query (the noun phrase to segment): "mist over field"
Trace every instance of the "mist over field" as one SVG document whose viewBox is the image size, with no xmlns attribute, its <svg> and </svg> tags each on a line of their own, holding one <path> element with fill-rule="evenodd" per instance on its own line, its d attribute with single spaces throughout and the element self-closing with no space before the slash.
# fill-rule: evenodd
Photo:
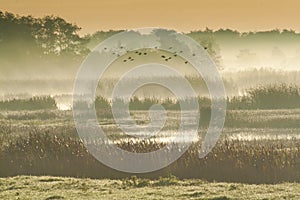
<svg viewBox="0 0 300 200">
<path fill-rule="evenodd" d="M 35 95 L 71 95 L 73 88 L 73 84 L 78 70 L 85 57 L 98 43 L 122 31 L 100 31 L 90 35 L 79 36 L 78 32 L 81 28 L 61 18 L 50 16 L 42 18 L 25 17 L 1 12 L 0 17 L 0 88 L 2 100 L 15 96 L 20 98 Z M 290 30 L 278 30 L 259 32 L 246 32 L 242 33 L 227 29 L 213 30 L 207 29 L 200 31 L 193 31 L 187 34 L 204 47 L 215 62 L 223 78 L 228 96 L 238 96 L 244 94 L 246 89 L 260 85 L 282 83 L 300 85 L 300 75 L 299 70 L 300 56 L 299 51 L 300 34 Z M 146 61 L 157 61 L 162 52 L 149 53 L 146 57 L 139 59 L 133 52 L 127 56 L 133 55 L 136 59 L 132 62 L 125 64 L 122 58 L 117 59 L 111 67 L 111 71 L 100 82 L 100 88 L 111 87 L 104 83 L 119 77 L 126 69 Z M 183 60 L 175 59 L 167 63 L 189 76 L 200 79 L 190 65 L 186 65 Z M 104 90 L 101 95 L 107 96 Z M 203 89 L 201 94 L 207 94 Z M 205 88 L 204 82 L 200 87 Z"/>
</svg>

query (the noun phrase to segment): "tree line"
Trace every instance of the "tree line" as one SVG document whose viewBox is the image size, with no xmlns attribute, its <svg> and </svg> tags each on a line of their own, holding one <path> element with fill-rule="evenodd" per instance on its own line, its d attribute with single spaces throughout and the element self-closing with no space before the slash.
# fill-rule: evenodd
<svg viewBox="0 0 300 200">
<path fill-rule="evenodd" d="M 123 30 L 98 31 L 93 34 L 81 36 L 78 32 L 82 29 L 75 24 L 71 23 L 60 17 L 56 16 L 46 16 L 42 18 L 38 18 L 31 16 L 19 16 L 12 13 L 0 11 L 0 62 L 1 68 L 7 67 L 11 67 L 12 64 L 16 66 L 21 63 L 23 66 L 30 65 L 34 62 L 40 64 L 55 64 L 64 67 L 74 63 L 79 64 L 96 45 L 107 38 L 122 31 Z M 217 65 L 222 66 L 222 59 L 220 55 L 220 49 L 216 40 L 231 41 L 234 39 L 242 39 L 251 41 L 253 39 L 263 40 L 268 39 L 272 40 L 291 39 L 296 38 L 300 40 L 299 34 L 292 30 L 276 30 L 260 32 L 253 32 L 241 33 L 235 30 L 225 29 L 213 30 L 206 28 L 205 30 L 193 31 L 187 34 L 206 48 L 208 52 L 213 58 Z"/>
</svg>

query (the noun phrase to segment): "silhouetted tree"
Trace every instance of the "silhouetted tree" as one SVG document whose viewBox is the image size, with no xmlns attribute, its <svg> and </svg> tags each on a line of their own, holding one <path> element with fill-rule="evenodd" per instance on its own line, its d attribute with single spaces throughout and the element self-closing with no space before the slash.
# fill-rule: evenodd
<svg viewBox="0 0 300 200">
<path fill-rule="evenodd" d="M 78 35 L 79 27 L 73 24 L 66 22 L 63 18 L 52 16 L 47 16 L 43 18 L 34 18 L 31 16 L 25 16 L 21 17 L 7 12 L 4 13 L 0 11 L 0 55 L 2 67 L 11 64 L 17 66 L 21 65 L 25 66 L 27 61 L 31 61 L 40 62 L 45 61 L 49 62 L 56 61 L 62 61 L 66 59 L 70 61 L 76 60 L 74 61 L 82 60 L 82 58 L 86 56 L 89 51 L 86 47 L 87 39 Z"/>
</svg>

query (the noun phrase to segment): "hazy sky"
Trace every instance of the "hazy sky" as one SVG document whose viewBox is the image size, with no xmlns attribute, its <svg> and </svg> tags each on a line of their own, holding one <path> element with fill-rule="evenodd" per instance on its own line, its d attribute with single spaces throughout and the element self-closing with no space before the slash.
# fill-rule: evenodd
<svg viewBox="0 0 300 200">
<path fill-rule="evenodd" d="M 7 11 L 22 15 L 31 15 L 40 17 L 51 14 L 60 16 L 74 23 L 83 28 L 82 33 L 91 33 L 97 30 L 120 29 L 127 29 L 143 27 L 157 27 L 170 28 L 185 32 L 192 30 L 204 29 L 206 27 L 215 29 L 224 28 L 236 29 L 242 31 L 248 31 L 267 30 L 275 28 L 281 28 L 294 29 L 300 33 L 300 14 L 299 10 L 300 6 L 300 1 L 296 0 L 287 0 L 283 1 L 275 0 L 77 0 L 0 0 L 0 10 Z"/>
</svg>

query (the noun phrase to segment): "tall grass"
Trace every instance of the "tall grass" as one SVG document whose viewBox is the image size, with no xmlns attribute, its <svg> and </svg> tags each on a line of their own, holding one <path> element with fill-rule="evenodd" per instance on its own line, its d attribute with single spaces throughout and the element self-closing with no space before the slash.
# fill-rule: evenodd
<svg viewBox="0 0 300 200">
<path fill-rule="evenodd" d="M 248 89 L 245 95 L 241 96 L 232 97 L 227 99 L 227 110 L 240 110 L 268 109 L 291 109 L 300 108 L 300 88 L 294 85 L 280 84 L 272 84 L 270 85 L 260 86 L 253 88 Z M 129 106 L 130 110 L 148 110 L 152 105 L 157 104 L 161 104 L 167 110 L 181 110 L 180 105 L 178 100 L 169 98 L 162 99 L 158 99 L 154 97 L 150 98 L 142 98 L 134 97 L 130 99 Z M 211 99 L 208 97 L 198 97 L 196 100 L 198 101 L 199 107 L 204 109 L 211 106 Z M 113 102 L 110 103 L 102 97 L 99 97 L 102 101 L 96 100 L 96 106 L 101 107 L 106 107 L 107 112 Z M 122 103 L 123 99 L 117 99 L 113 101 L 118 101 L 118 103 Z M 191 99 L 184 99 L 186 104 Z"/>
<path fill-rule="evenodd" d="M 300 182 L 300 147 L 300 141 L 296 140 L 273 140 L 249 141 L 229 140 L 225 138 L 218 143 L 211 152 L 204 159 L 199 159 L 199 152 L 201 147 L 201 143 L 195 143 L 176 161 L 167 167 L 155 172 L 137 175 L 140 177 L 153 178 L 173 174 L 180 178 L 198 178 L 210 180 L 242 182 L 251 183 L 275 183 L 285 181 Z M 59 134 L 58 130 L 52 131 L 33 130 L 27 136 L 21 135 L 13 137 L 8 137 L 7 134 L 0 137 L 0 176 L 8 176 L 24 174 L 29 175 L 51 175 L 102 178 L 122 178 L 134 175 L 117 171 L 106 166 L 94 159 L 88 152 L 84 145 L 73 133 L 71 129 L 65 134 Z M 150 152 L 161 148 L 166 144 L 145 140 L 138 143 L 132 142 L 119 142 L 117 145 L 124 150 L 134 152 Z M 109 153 L 101 141 L 91 141 L 90 145 L 94 145 L 101 154 L 108 155 Z"/>
<path fill-rule="evenodd" d="M 40 110 L 47 109 L 45 110 L 52 109 L 57 109 L 57 105 L 56 104 L 55 99 L 49 96 L 38 96 L 27 99 L 15 99 L 0 101 L 0 110 L 15 110 L 13 111 L 20 110 Z"/>
<path fill-rule="evenodd" d="M 291 109 L 300 108 L 300 88 L 294 85 L 280 84 L 272 84 L 268 85 L 260 86 L 246 90 L 246 94 L 242 96 L 237 96 L 227 99 L 227 110 L 264 109 Z M 53 109 L 57 109 L 55 99 L 49 96 L 38 96 L 27 99 L 13 99 L 0 101 L 0 110 L 32 110 Z M 129 104 L 129 110 L 148 110 L 153 104 L 161 104 L 167 110 L 180 110 L 180 104 L 178 99 L 168 98 L 158 99 L 160 98 L 151 97 L 139 98 L 135 96 L 130 99 Z M 106 114 L 107 116 L 111 116 L 111 105 L 115 103 L 125 103 L 123 99 L 115 99 L 111 101 L 99 95 L 95 100 L 95 104 L 98 114 Z M 208 97 L 202 96 L 195 99 L 198 103 L 200 108 L 207 108 L 211 106 L 211 99 Z M 82 102 L 78 102 L 74 105 L 78 108 L 84 108 L 91 105 L 86 105 Z M 188 104 L 191 99 L 187 99 L 181 100 Z"/>
<path fill-rule="evenodd" d="M 228 100 L 228 108 L 231 109 L 289 109 L 300 108 L 300 88 L 294 85 L 280 84 L 272 84 L 270 85 L 261 86 L 249 89 L 245 92 L 248 94 L 240 97 L 234 97 Z"/>
</svg>

